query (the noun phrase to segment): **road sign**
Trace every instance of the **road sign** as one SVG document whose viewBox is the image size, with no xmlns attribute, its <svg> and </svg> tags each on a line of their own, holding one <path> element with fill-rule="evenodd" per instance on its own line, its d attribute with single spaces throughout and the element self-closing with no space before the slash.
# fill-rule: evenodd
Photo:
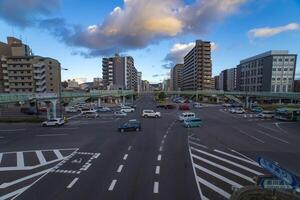
<svg viewBox="0 0 300 200">
<path fill-rule="evenodd" d="M 278 178 L 283 181 L 287 184 L 291 186 L 295 189 L 298 185 L 298 182 L 297 177 L 290 172 L 288 170 L 284 169 L 274 162 L 261 157 L 258 157 L 257 160 L 260 166 L 265 169 Z"/>
<path fill-rule="evenodd" d="M 262 178 L 259 184 L 262 188 L 267 189 L 293 189 L 293 187 L 292 186 L 288 184 L 284 181 L 278 178 Z"/>
</svg>

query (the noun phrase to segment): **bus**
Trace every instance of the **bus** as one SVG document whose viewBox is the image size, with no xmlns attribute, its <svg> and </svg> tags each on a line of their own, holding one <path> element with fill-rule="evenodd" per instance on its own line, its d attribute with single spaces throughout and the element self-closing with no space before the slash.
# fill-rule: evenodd
<svg viewBox="0 0 300 200">
<path fill-rule="evenodd" d="M 275 115 L 275 119 L 286 121 L 300 121 L 300 109 L 284 108 L 280 108 L 276 109 Z"/>
</svg>

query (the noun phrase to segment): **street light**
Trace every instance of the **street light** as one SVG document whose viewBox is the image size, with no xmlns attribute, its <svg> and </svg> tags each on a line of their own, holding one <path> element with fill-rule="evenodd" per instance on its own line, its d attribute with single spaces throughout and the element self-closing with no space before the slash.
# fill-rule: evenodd
<svg viewBox="0 0 300 200">
<path fill-rule="evenodd" d="M 61 74 L 60 72 L 60 76 L 59 91 L 59 105 L 60 109 L 61 119 L 63 117 L 62 106 L 62 102 L 61 104 L 62 98 L 62 85 Z M 68 69 L 66 68 L 64 68 L 60 66 L 61 67 L 59 67 L 61 71 L 64 70 L 64 71 L 68 71 Z"/>
</svg>

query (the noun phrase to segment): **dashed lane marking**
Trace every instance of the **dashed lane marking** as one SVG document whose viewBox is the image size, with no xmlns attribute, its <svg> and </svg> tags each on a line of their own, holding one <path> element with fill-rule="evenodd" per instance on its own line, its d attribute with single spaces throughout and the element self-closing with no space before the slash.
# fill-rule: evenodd
<svg viewBox="0 0 300 200">
<path fill-rule="evenodd" d="M 159 151 L 161 152 L 163 149 L 162 145 L 161 147 L 160 145 Z"/>
<path fill-rule="evenodd" d="M 158 192 L 159 194 L 159 182 L 154 182 L 153 193 L 157 194 Z"/>
<path fill-rule="evenodd" d="M 131 151 L 132 147 L 133 146 L 129 146 L 128 149 L 128 151 Z"/>
<path fill-rule="evenodd" d="M 0 130 L 0 132 L 11 132 L 24 131 L 28 129 L 10 129 L 8 130 Z"/>
<path fill-rule="evenodd" d="M 161 159 L 162 157 L 160 153 L 157 157 L 157 161 L 161 161 Z"/>
<path fill-rule="evenodd" d="M 51 137 L 62 136 L 66 136 L 70 134 L 40 134 L 35 136 L 40 137 Z"/>
<path fill-rule="evenodd" d="M 247 136 L 259 142 L 264 144 L 265 142 L 262 140 L 256 137 L 245 132 L 246 131 L 239 130 L 240 134 L 241 132 L 242 134 Z"/>
<path fill-rule="evenodd" d="M 123 160 L 126 160 L 128 156 L 128 154 L 125 154 L 123 158 Z"/>
<path fill-rule="evenodd" d="M 121 173 L 122 169 L 123 169 L 123 165 L 120 165 L 117 170 L 118 173 Z"/>
<path fill-rule="evenodd" d="M 270 137 L 274 139 L 284 143 L 289 144 L 289 142 L 285 140 L 278 137 L 272 135 L 260 130 L 255 130 L 258 132 L 262 134 Z"/>
<path fill-rule="evenodd" d="M 73 187 L 79 179 L 78 177 L 77 177 L 72 180 L 72 182 L 66 187 L 69 189 Z"/>
<path fill-rule="evenodd" d="M 160 166 L 156 166 L 155 174 L 160 174 Z"/>
<path fill-rule="evenodd" d="M 112 191 L 114 188 L 117 182 L 117 181 L 115 178 L 111 183 L 108 189 L 110 191 Z"/>
</svg>

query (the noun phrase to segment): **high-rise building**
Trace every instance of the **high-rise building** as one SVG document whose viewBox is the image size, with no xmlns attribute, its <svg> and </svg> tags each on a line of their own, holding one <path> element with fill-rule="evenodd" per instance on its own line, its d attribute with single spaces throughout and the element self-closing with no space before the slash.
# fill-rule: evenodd
<svg viewBox="0 0 300 200">
<path fill-rule="evenodd" d="M 122 57 L 117 54 L 113 57 L 105 58 L 103 58 L 102 62 L 103 84 L 105 88 L 110 89 L 118 89 L 133 90 L 137 90 L 137 71 L 134 65 L 134 59 L 130 56 Z"/>
<path fill-rule="evenodd" d="M 227 69 L 222 71 L 219 76 L 218 87 L 219 90 L 230 91 L 235 91 L 237 88 L 237 69 L 235 68 L 230 68 L 232 69 Z"/>
<path fill-rule="evenodd" d="M 29 92 L 44 93 L 44 92 L 53 93 L 51 92 L 57 93 L 60 91 L 61 75 L 61 68 L 60 64 L 57 60 L 50 58 L 32 55 L 31 51 L 28 45 L 23 44 L 21 40 L 15 39 L 17 38 L 8 37 L 7 44 L 3 43 L 0 44 L 0 88 L 0 92 L 10 93 L 14 92 L 18 93 L 25 92 Z"/>
<path fill-rule="evenodd" d="M 294 83 L 294 92 L 300 92 L 300 80 L 295 80 Z"/>
<path fill-rule="evenodd" d="M 138 72 L 137 75 L 137 91 L 140 92 L 142 91 L 142 72 Z"/>
<path fill-rule="evenodd" d="M 216 90 L 220 90 L 219 87 L 219 78 L 221 77 L 217 76 L 214 76 L 215 82 L 214 80 L 215 85 L 214 83 L 215 87 L 213 88 Z"/>
<path fill-rule="evenodd" d="M 146 80 L 142 80 L 142 91 L 150 91 L 150 83 Z"/>
<path fill-rule="evenodd" d="M 280 92 L 293 92 L 293 87 L 294 81 L 297 56 L 296 54 L 289 54 L 289 52 L 285 50 L 273 50 L 242 60 L 237 67 L 237 83 L 239 91 L 257 91 Z"/>
<path fill-rule="evenodd" d="M 180 91 L 182 87 L 182 74 L 183 66 L 185 65 L 181 64 L 177 64 L 171 69 L 170 76 L 170 84 L 171 88 L 170 89 L 174 91 Z"/>
<path fill-rule="evenodd" d="M 210 89 L 211 83 L 212 70 L 211 51 L 211 46 L 210 42 L 199 40 L 197 40 L 196 43 L 195 47 L 184 57 L 184 66 L 182 72 L 182 90 L 201 90 Z"/>
</svg>

